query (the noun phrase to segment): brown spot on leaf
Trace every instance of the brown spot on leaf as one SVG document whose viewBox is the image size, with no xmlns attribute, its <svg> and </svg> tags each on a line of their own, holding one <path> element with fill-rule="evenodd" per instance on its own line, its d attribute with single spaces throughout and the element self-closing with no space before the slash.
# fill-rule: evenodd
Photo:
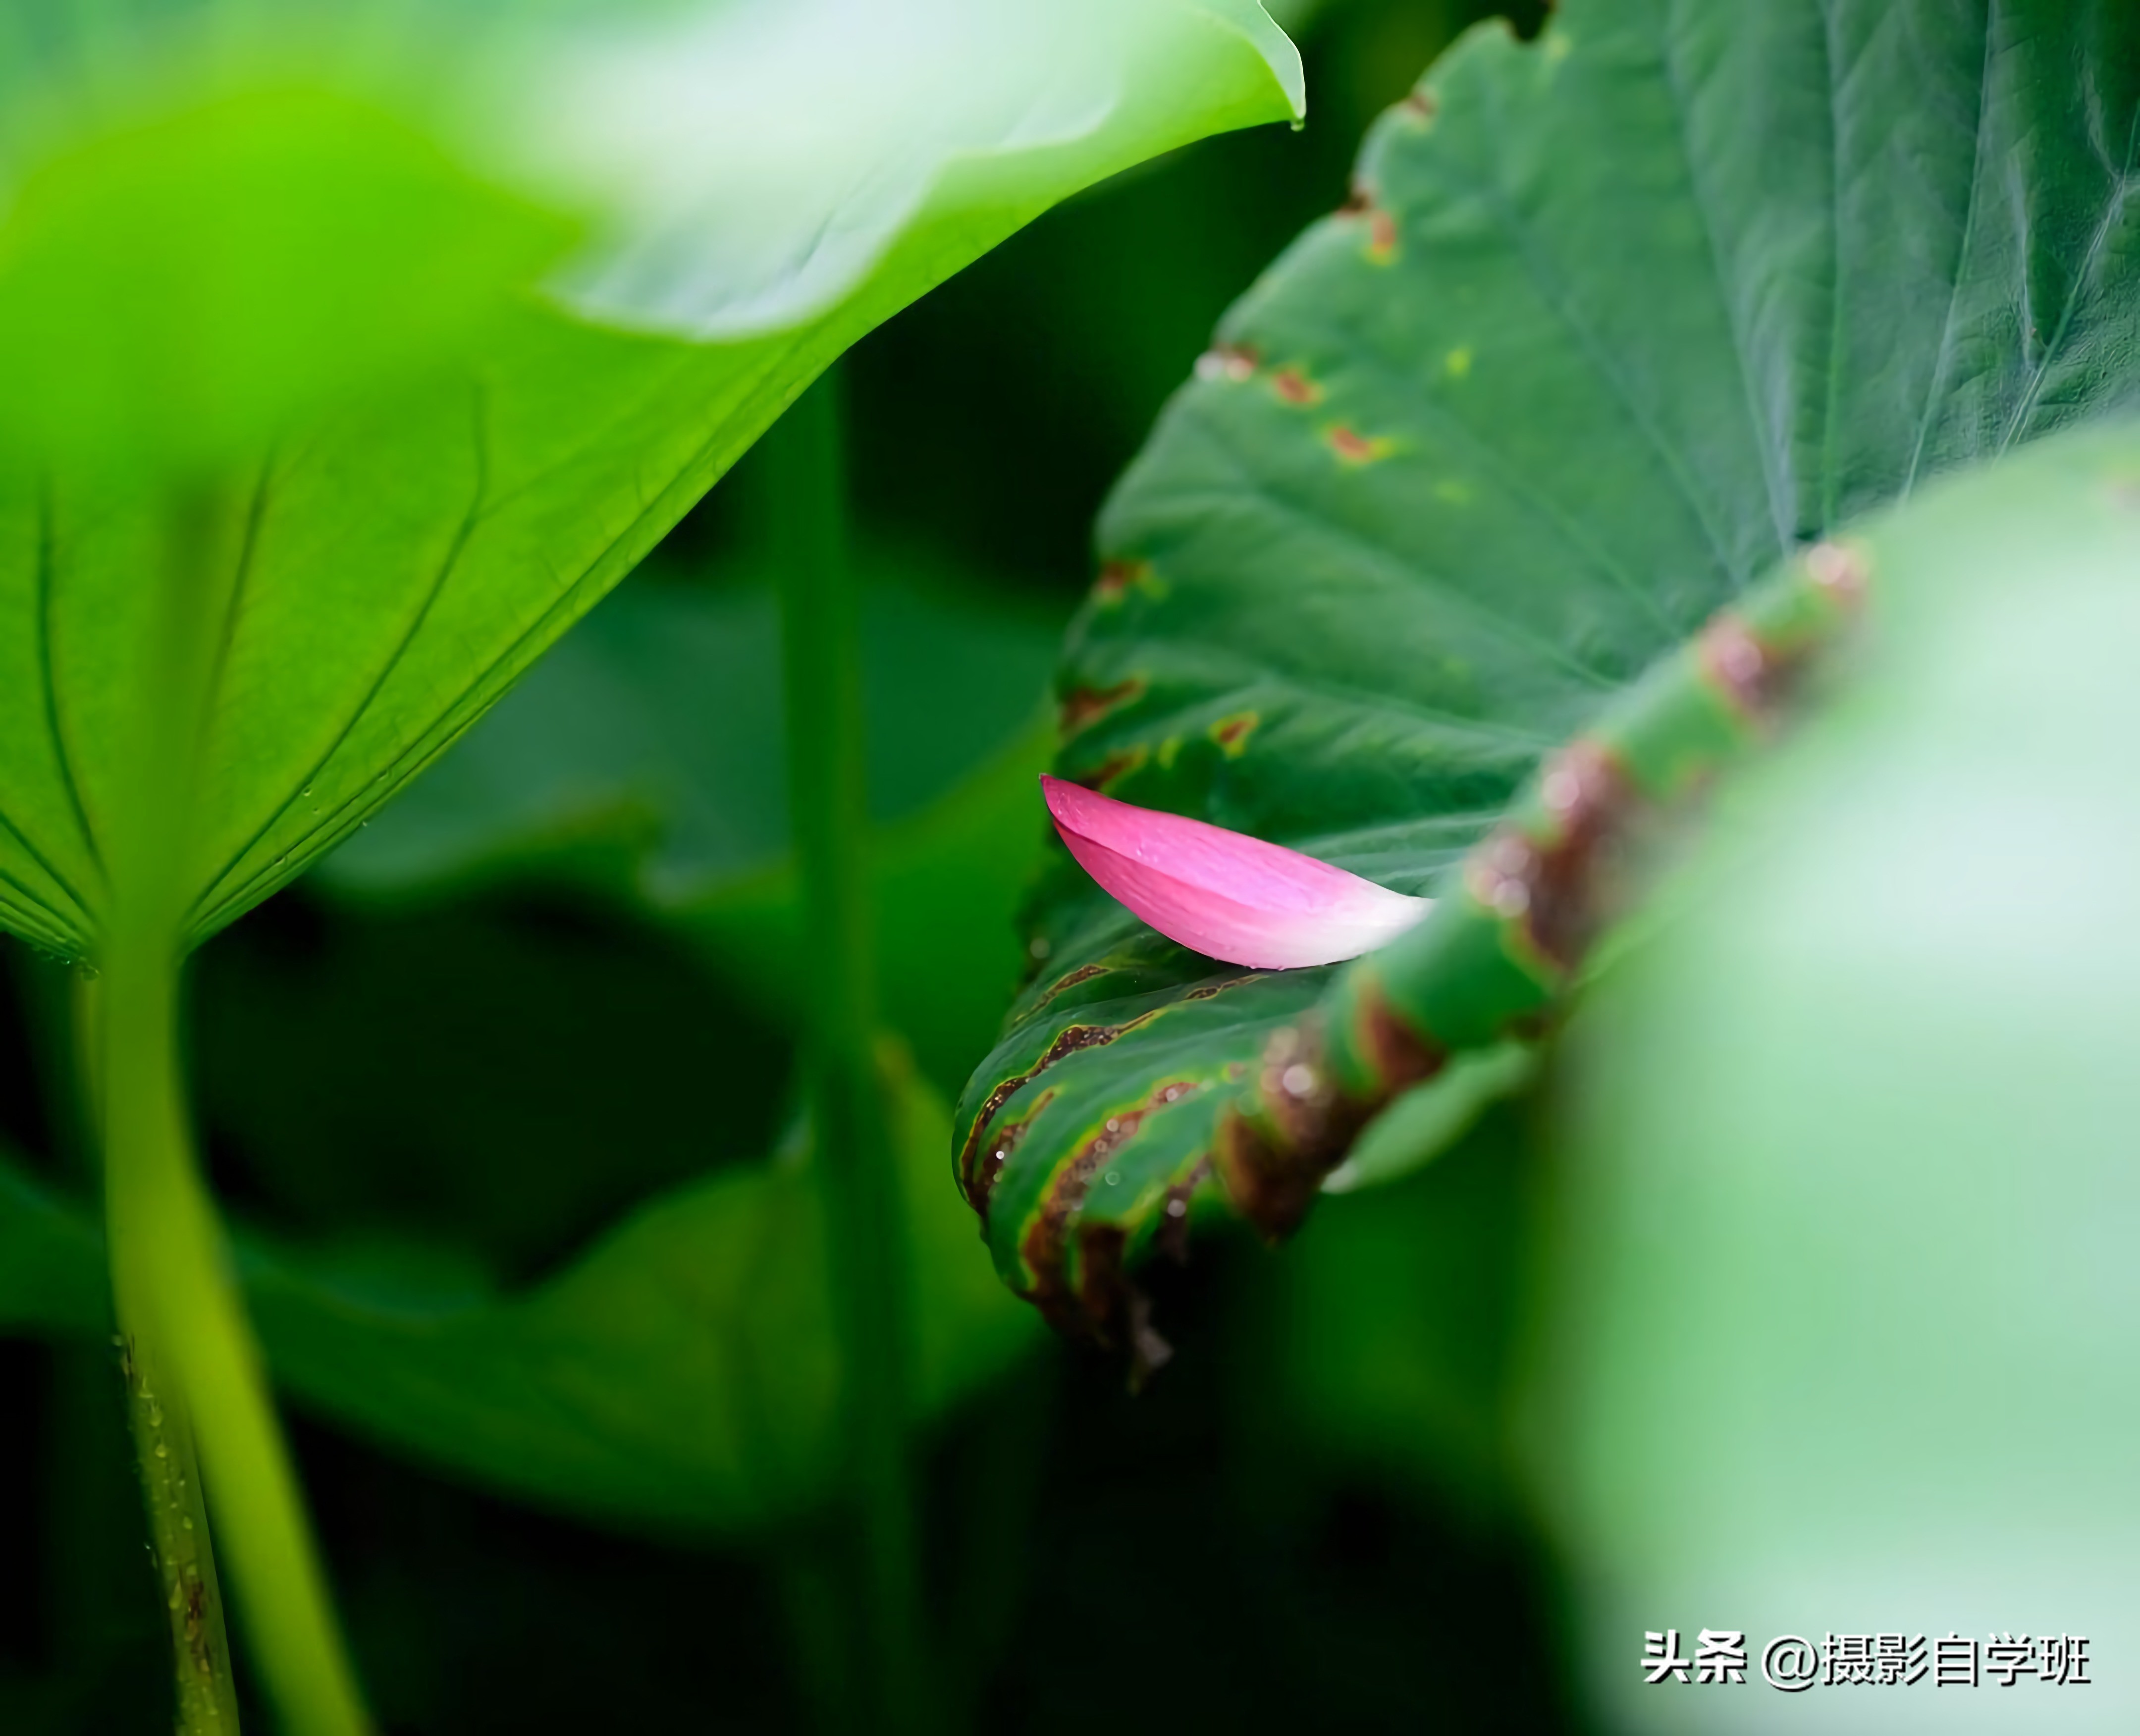
<svg viewBox="0 0 2140 1736">
<path fill-rule="evenodd" d="M 1394 449 L 1394 443 L 1385 436 L 1364 436 L 1342 423 L 1328 429 L 1324 438 L 1342 462 L 1352 465 L 1363 465 L 1387 457 Z"/>
<path fill-rule="evenodd" d="M 1023 1016 L 1029 1018 L 1038 1014 L 1069 989 L 1107 974 L 1110 967 L 1103 963 L 1092 962 L 1077 967 L 1054 982 L 1037 996 Z"/>
<path fill-rule="evenodd" d="M 1105 1342 L 1117 1306 L 1126 1300 L 1127 1281 L 1122 1270 L 1127 1234 L 1120 1225 L 1107 1224 L 1082 1231 L 1077 1237 L 1077 1301 L 1082 1313 L 1082 1329 Z"/>
<path fill-rule="evenodd" d="M 1219 720 L 1210 726 L 1209 735 L 1228 758 L 1239 758 L 1244 750 L 1249 739 L 1261 721 L 1259 714 L 1253 710 L 1233 714 Z"/>
<path fill-rule="evenodd" d="M 967 1196 L 980 1222 L 980 1234 L 985 1242 L 988 1232 L 989 1201 L 1000 1175 L 1034 1120 L 1057 1095 L 1053 1090 L 1044 1090 L 1025 1115 L 998 1129 L 989 1121 L 986 1142 L 979 1148 L 979 1159 L 964 1175 Z M 969 1151 L 975 1149 L 969 1136 Z"/>
<path fill-rule="evenodd" d="M 1608 860 L 1635 811 L 1636 788 L 1612 750 L 1594 738 L 1579 738 L 1549 761 L 1540 779 L 1539 798 L 1549 817 L 1549 836 L 1534 842 L 1529 850 L 1529 889 L 1520 916 L 1533 946 L 1563 969 L 1572 971 L 1584 956 L 1613 902 Z"/>
<path fill-rule="evenodd" d="M 1432 120 L 1439 112 L 1439 97 L 1431 90 L 1421 86 L 1410 91 L 1401 101 L 1401 108 L 1421 120 Z"/>
<path fill-rule="evenodd" d="M 1358 996 L 1356 1037 L 1376 1070 L 1377 1087 L 1365 1097 L 1355 1097 L 1340 1087 L 1331 1065 L 1323 1027 L 1316 1017 L 1278 1030 L 1266 1044 L 1251 1094 L 1222 1118 L 1215 1153 L 1217 1170 L 1236 1208 L 1271 1240 L 1290 1232 L 1306 1214 L 1329 1172 L 1342 1160 L 1365 1124 L 1400 1092 L 1438 1073 L 1446 1060 L 1445 1051 L 1417 1035 L 1391 1008 L 1372 980 Z"/>
<path fill-rule="evenodd" d="M 1093 767 L 1072 775 L 1068 780 L 1092 790 L 1104 792 L 1109 785 L 1142 768 L 1150 756 L 1149 748 L 1141 743 L 1112 753 Z"/>
<path fill-rule="evenodd" d="M 1129 590 L 1135 588 L 1155 598 L 1163 594 L 1165 588 L 1151 562 L 1140 559 L 1113 559 L 1103 563 L 1096 578 L 1092 591 L 1093 600 L 1102 607 L 1121 604 Z"/>
<path fill-rule="evenodd" d="M 1308 406 L 1320 402 L 1324 395 L 1323 388 L 1296 365 L 1279 369 L 1273 376 L 1273 390 L 1284 402 L 1297 406 Z"/>
<path fill-rule="evenodd" d="M 1058 1034 L 1043 1055 L 1028 1070 L 999 1082 L 976 1114 L 960 1155 L 959 1173 L 970 1203 L 986 1225 L 989 1198 L 1002 1166 L 1015 1142 L 1009 1146 L 994 1137 L 993 1123 L 1005 1103 L 1026 1084 L 1068 1055 L 1107 1044 L 1156 1019 L 1164 1009 L 1155 1009 L 1117 1025 L 1070 1025 Z M 1001 1154 L 982 1177 L 977 1158 L 984 1148 Z M 1019 1124 L 1021 1138 L 1024 1123 L 1029 1123 L 1048 1100 L 1045 1096 Z M 1086 968 L 1096 975 L 1106 967 L 1095 965 Z"/>
<path fill-rule="evenodd" d="M 1066 740 L 1081 732 L 1099 719 L 1136 701 L 1147 691 L 1145 678 L 1134 676 L 1105 689 L 1082 686 L 1071 690 L 1061 698 L 1058 716 L 1060 732 Z"/>
<path fill-rule="evenodd" d="M 1108 1116 L 1102 1128 L 1058 1169 L 1040 1211 L 1027 1231 L 1021 1252 L 1035 1277 L 1030 1298 L 1058 1331 L 1109 1342 L 1108 1328 L 1126 1286 L 1120 1270 L 1125 1237 L 1117 1226 L 1097 1226 L 1079 1238 L 1080 1272 L 1074 1292 L 1065 1270 L 1069 1238 L 1097 1177 L 1120 1149 L 1134 1138 L 1147 1115 L 1180 1099 L 1197 1082 L 1176 1080 L 1156 1085 L 1140 1104 Z"/>
<path fill-rule="evenodd" d="M 1386 1086 L 1389 1099 L 1435 1075 L 1447 1063 L 1447 1053 L 1421 1034 L 1394 1009 L 1379 982 L 1369 978 L 1356 995 L 1354 1040 L 1358 1050 Z M 1330 1168 L 1343 1159 L 1343 1151 L 1330 1154 Z"/>
<path fill-rule="evenodd" d="M 1364 253 L 1369 263 L 1386 266 L 1394 261 L 1397 253 L 1399 234 L 1396 219 L 1388 209 L 1377 207 L 1369 215 L 1369 238 Z"/>
</svg>

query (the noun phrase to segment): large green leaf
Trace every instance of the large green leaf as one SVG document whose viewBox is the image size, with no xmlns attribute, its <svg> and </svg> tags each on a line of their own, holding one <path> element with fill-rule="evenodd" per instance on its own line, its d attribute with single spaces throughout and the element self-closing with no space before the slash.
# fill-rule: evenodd
<svg viewBox="0 0 2140 1736">
<path fill-rule="evenodd" d="M 1302 848 L 1407 892 L 1431 892 L 1541 756 L 1795 545 L 1950 467 L 2140 395 L 2140 226 L 2128 209 L 2140 141 L 2140 15 L 2126 7 L 1983 0 L 1569 0 L 1534 43 L 1487 26 L 1466 37 L 1370 137 L 1351 205 L 1310 230 L 1238 307 L 1112 500 L 1101 533 L 1107 561 L 1062 668 L 1065 776 Z M 1142 929 L 1058 853 L 1033 912 L 1032 949 L 1046 961 L 960 1105 L 960 1152 L 1004 1164 L 986 1209 L 998 1269 L 1020 1290 L 1038 1283 L 1028 1239 L 1117 1225 L 1134 1248 L 1160 1213 L 1211 1194 L 1205 1156 L 1219 1106 L 1274 1033 L 1311 1005 L 1328 974 L 1225 971 Z"/>
<path fill-rule="evenodd" d="M 32 30 L 49 79 L 0 156 L 8 205 L 0 243 L 0 922 L 65 955 L 93 955 L 115 898 L 174 906 L 196 943 L 286 882 L 429 763 L 634 563 L 826 363 L 864 332 L 1063 195 L 1112 170 L 1215 129 L 1297 113 L 1298 72 L 1289 47 L 1248 0 L 1080 7 L 914 0 L 871 27 L 898 47 L 866 101 L 831 105 L 813 52 L 856 76 L 851 41 L 827 34 L 818 8 L 755 9 L 751 54 L 724 35 L 733 8 L 543 9 L 521 29 L 507 9 L 477 7 L 432 27 L 397 7 L 335 52 L 292 36 L 250 59 L 215 32 L 248 27 L 184 5 Z M 781 150 L 744 152 L 711 120 L 737 108 L 785 128 Z M 452 49 L 418 100 L 382 69 Z M 552 206 L 581 213 L 589 239 L 569 253 Z M 658 63 L 664 74 L 635 110 L 615 93 Z M 565 106 L 539 127 L 523 108 L 535 97 Z"/>
<path fill-rule="evenodd" d="M 253 1236 L 239 1249 L 248 1306 L 279 1384 L 307 1404 L 369 1436 L 502 1490 L 616 1522 L 734 1533 L 778 1522 L 823 1499 L 837 1476 L 838 1367 L 815 1173 L 801 1141 L 773 1160 L 730 1168 L 661 1194 L 602 1235 L 556 1275 L 524 1290 L 498 1291 L 462 1263 L 405 1245 L 363 1244 L 302 1250 Z M 903 1193 L 913 1250 L 916 1423 L 939 1416 L 1029 1350 L 1038 1327 L 971 1257 L 972 1221 L 941 1181 L 947 1109 L 902 1060 L 891 1070 Z M 101 1335 L 110 1329 L 101 1237 L 86 1216 L 7 1164 L 0 1169 L 0 1326 Z"/>
<path fill-rule="evenodd" d="M 1931 1683 L 1866 1695 L 1815 1687 L 1823 1730 L 2125 1729 L 2135 1720 L 2140 1684 L 2108 1662 L 2140 1643 L 2140 1505 L 2129 1471 L 2140 1445 L 2140 1170 L 2132 1163 L 2140 921 L 2130 863 L 2140 837 L 2129 751 L 2140 715 L 2129 658 L 2140 625 L 2140 426 L 2060 440 L 1937 490 L 1863 533 L 1876 574 L 1874 632 L 1850 691 L 1727 797 L 1709 838 L 1657 898 L 1660 927 L 1602 981 L 1564 1046 L 1564 1143 L 1539 1273 L 1544 1292 L 1526 1414 L 1529 1456 L 1577 1571 L 1587 1676 L 1616 1727 L 1646 1732 L 1775 1730 L 1779 1695 L 1651 1691 L 1632 1667 L 1644 1628 L 1730 1625 L 1760 1645 L 1780 1633 L 2090 1635 L 2096 1666 L 2084 1694 L 2022 1678 L 2012 1704 L 1924 1706 Z"/>
</svg>

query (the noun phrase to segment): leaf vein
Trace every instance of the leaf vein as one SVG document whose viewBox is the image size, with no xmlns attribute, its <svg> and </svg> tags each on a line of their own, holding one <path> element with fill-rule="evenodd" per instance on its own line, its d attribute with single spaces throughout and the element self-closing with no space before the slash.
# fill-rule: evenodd
<svg viewBox="0 0 2140 1736">
<path fill-rule="evenodd" d="M 313 785 L 346 743 L 415 642 L 464 553 L 474 529 L 485 494 L 488 473 L 488 445 L 483 398 L 479 389 L 476 396 L 474 445 L 477 475 L 474 496 L 416 612 L 371 683 L 300 785 L 299 791 L 287 797 L 230 857 L 195 902 L 192 914 L 197 916 L 218 888 Z M 366 792 L 360 792 L 321 825 L 302 835 L 284 855 L 299 854 L 311 838 L 331 827 Z"/>
<path fill-rule="evenodd" d="M 2006 425 L 1996 450 L 2003 455 L 2030 422 L 2051 366 L 2069 337 L 2085 285 L 2094 275 L 2135 187 L 2135 162 L 2140 162 L 2140 110 L 2137 110 L 2129 125 L 2123 164 L 2114 179 L 2089 245 L 2069 286 L 2060 318 Z"/>
<path fill-rule="evenodd" d="M 1729 553 L 1692 478 L 1687 474 L 1678 456 L 1648 416 L 1593 331 L 1577 314 L 1563 284 L 1542 264 L 1530 241 L 1526 225 L 1495 176 L 1475 174 L 1474 183 L 1521 263 L 1541 306 L 1574 337 L 1587 363 L 1609 389 L 1610 395 L 1652 455 L 1661 474 L 1669 480 L 1708 544 L 1720 569 L 1728 575 L 1735 589 L 1743 588 L 1750 576 Z M 1498 111 L 1499 90 L 1493 91 Z M 1499 117 L 1504 131 L 1505 115 Z"/>
<path fill-rule="evenodd" d="M 1747 342 L 1739 305 L 1730 291 L 1715 211 L 1703 184 L 1691 133 L 1691 119 L 1686 86 L 1673 47 L 1684 35 L 1675 21 L 1667 21 L 1661 59 L 1666 86 L 1672 104 L 1677 139 L 1686 171 L 1691 202 L 1706 243 L 1718 299 L 1732 337 L 1735 363 L 1745 405 L 1756 455 L 1761 465 L 1779 556 L 1792 547 L 1794 514 L 1788 498 L 1788 489 L 1771 433 L 1763 427 L 1747 357 Z"/>
<path fill-rule="evenodd" d="M 1250 499 L 1275 509 L 1279 514 L 1351 547 L 1371 566 L 1395 573 L 1411 588 L 1427 580 L 1436 594 L 1485 628 L 1487 637 L 1558 666 L 1573 677 L 1601 691 L 1617 691 L 1622 681 L 1567 654 L 1551 642 L 1487 611 L 1481 603 L 1451 585 L 1433 583 L 1433 575 L 1419 566 L 1408 552 L 1318 514 L 1273 487 L 1254 485 L 1264 481 L 1233 442 L 1220 435 L 1213 444 L 1240 478 L 1249 484 Z M 1200 496 L 1194 493 L 1173 496 L 1177 502 L 1193 502 Z"/>
<path fill-rule="evenodd" d="M 108 878 L 94 831 L 91 825 L 74 767 L 61 709 L 53 655 L 53 612 L 57 580 L 56 513 L 49 478 L 38 489 L 36 576 L 37 650 L 40 677 L 44 691 L 46 720 L 64 792 L 99 881 L 108 885 Z"/>
<path fill-rule="evenodd" d="M 1985 175 L 1985 148 L 1989 134 L 1993 66 L 1996 56 L 1999 0 L 1985 0 L 1983 51 L 1980 67 L 1977 110 L 1971 180 L 1933 374 L 1928 386 L 1907 470 L 1898 492 L 1898 499 L 1908 499 L 1920 474 L 1927 441 L 1950 376 L 1956 341 L 1956 322 L 1976 232 Z"/>
</svg>

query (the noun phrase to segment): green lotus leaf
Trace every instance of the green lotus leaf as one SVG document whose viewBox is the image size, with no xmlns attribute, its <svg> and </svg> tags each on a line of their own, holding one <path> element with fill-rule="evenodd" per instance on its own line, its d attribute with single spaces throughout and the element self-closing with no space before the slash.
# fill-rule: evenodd
<svg viewBox="0 0 2140 1736">
<path fill-rule="evenodd" d="M 2140 223 L 2130 199 L 2140 126 L 2140 14 L 2039 0 L 2007 3 L 1567 0 L 1534 42 L 1489 23 L 1463 37 L 1369 136 L 1350 204 L 1307 232 L 1237 306 L 1113 496 L 1100 529 L 1105 563 L 1060 667 L 1063 776 L 1293 846 L 1409 893 L 1432 893 L 1540 762 L 1718 608 L 1805 543 L 1948 470 L 2140 396 Z M 1313 1004 L 1330 972 L 1244 973 L 1162 942 L 1056 852 L 1029 917 L 1038 971 L 960 1104 L 958 1151 L 1004 1279 L 1022 1291 L 1041 1283 L 1028 1241 L 1137 1251 L 1213 1199 L 1211 1131 L 1269 1040 Z M 1414 1108 L 1430 1144 L 1463 1118 Z"/>
<path fill-rule="evenodd" d="M 818 67 L 805 50 L 848 53 L 815 7 L 354 9 L 243 26 L 200 6 L 59 12 L 26 32 L 24 96 L 0 149 L 0 923 L 64 956 L 94 957 L 115 906 L 131 901 L 194 945 L 298 873 L 429 763 L 635 563 L 825 365 L 863 332 L 1078 186 L 1212 130 L 1298 114 L 1298 68 L 1289 47 L 1251 3 L 990 7 L 975 0 L 920 0 L 871 15 L 907 72 L 858 105 L 821 102 L 855 71 Z M 739 155 L 701 120 L 747 98 L 752 116 L 783 115 L 781 151 Z M 625 112 L 613 83 L 653 57 L 660 98 Z M 563 107 L 542 130 L 500 91 Z M 756 57 L 727 52 L 748 22 Z"/>
</svg>

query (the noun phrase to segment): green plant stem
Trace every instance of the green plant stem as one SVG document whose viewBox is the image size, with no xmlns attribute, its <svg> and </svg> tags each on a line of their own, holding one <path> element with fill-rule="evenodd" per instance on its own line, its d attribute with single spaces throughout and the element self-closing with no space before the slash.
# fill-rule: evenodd
<svg viewBox="0 0 2140 1736">
<path fill-rule="evenodd" d="M 182 1732 L 237 1733 L 238 1726 L 222 1595 L 214 1566 L 189 1420 L 139 1335 L 121 1335 L 129 1421 L 136 1447 L 151 1546 L 172 1634 L 177 1728 Z"/>
<path fill-rule="evenodd" d="M 115 944 L 101 984 L 106 1213 L 115 1312 L 129 1363 L 130 1407 L 149 1501 L 152 1537 L 178 1645 L 183 1731 L 234 1731 L 208 1522 L 192 1463 L 196 1446 L 221 1543 L 238 1588 L 247 1633 L 270 1698 L 292 1736 L 357 1736 L 367 1729 L 258 1355 L 238 1296 L 223 1232 L 195 1164 L 179 1087 L 175 1035 L 178 966 L 175 949 L 135 950 Z M 202 1697 L 199 1711 L 185 1690 L 198 1678 L 216 1684 L 218 1697 Z"/>
<path fill-rule="evenodd" d="M 842 1440 L 849 1454 L 847 1483 L 863 1558 L 863 1651 L 872 1729 L 898 1732 L 922 1729 L 917 1565 L 906 1426 L 910 1330 L 906 1244 L 886 1104 L 875 1058 L 876 998 L 866 877 L 866 817 L 858 614 L 844 548 L 844 498 L 837 380 L 829 375 L 800 399 L 769 435 L 766 460 L 773 508 L 773 545 L 782 582 L 785 691 L 793 829 L 804 896 L 813 1118 L 842 1362 Z"/>
<path fill-rule="evenodd" d="M 179 1063 L 178 1015 L 187 910 L 183 870 L 191 839 L 202 749 L 233 589 L 248 558 L 263 488 L 246 509 L 211 488 L 174 495 L 166 522 L 165 570 L 158 578 L 125 785 L 109 834 L 113 912 L 102 941 L 83 1075 L 95 1083 L 103 1150 L 106 1225 L 115 1316 L 128 1360 L 130 1403 L 160 1570 L 174 1611 L 183 1731 L 233 1730 L 203 1483 L 253 1655 L 282 1727 L 293 1736 L 360 1736 L 367 1727 L 256 1345 L 243 1311 L 223 1233 L 194 1152 Z M 189 1694 L 189 1684 L 199 1679 L 221 1684 L 215 1694 Z"/>
</svg>

